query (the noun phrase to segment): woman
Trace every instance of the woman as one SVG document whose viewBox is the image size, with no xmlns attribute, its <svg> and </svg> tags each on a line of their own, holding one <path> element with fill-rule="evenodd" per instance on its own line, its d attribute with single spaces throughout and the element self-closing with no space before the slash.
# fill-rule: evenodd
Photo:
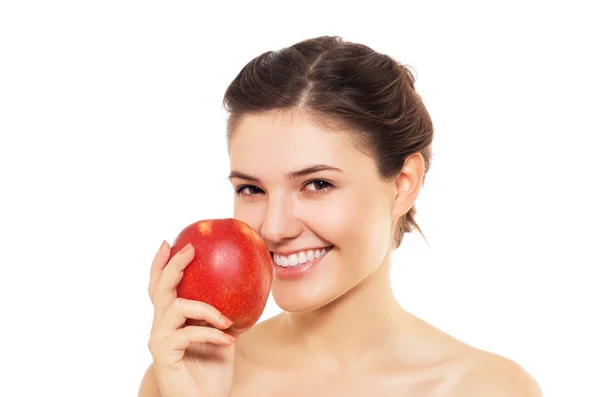
<svg viewBox="0 0 600 397">
<path fill-rule="evenodd" d="M 430 165 L 433 124 L 415 88 L 412 73 L 392 59 L 365 46 L 333 37 L 321 37 L 304 41 L 282 50 L 263 54 L 247 64 L 226 90 L 224 102 L 230 115 L 227 127 L 232 186 L 235 192 L 234 215 L 260 232 L 273 254 L 274 276 L 271 295 L 284 312 L 258 324 L 244 334 L 232 336 L 225 332 L 230 323 L 215 308 L 199 302 L 176 299 L 175 291 L 183 270 L 194 256 L 193 248 L 183 249 L 166 264 L 171 249 L 164 242 L 153 262 L 149 292 L 156 309 L 149 345 L 154 359 L 141 384 L 140 396 L 401 396 L 541 396 L 537 383 L 520 366 L 508 359 L 469 346 L 408 313 L 396 302 L 390 286 L 390 255 L 401 244 L 404 233 L 419 229 L 414 219 L 416 199 Z M 203 320 L 213 326 L 184 326 L 187 319 Z"/>
</svg>

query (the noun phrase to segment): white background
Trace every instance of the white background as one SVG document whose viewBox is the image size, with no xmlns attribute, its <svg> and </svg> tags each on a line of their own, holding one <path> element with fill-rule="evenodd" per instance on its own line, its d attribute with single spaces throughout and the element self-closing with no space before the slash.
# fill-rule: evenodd
<svg viewBox="0 0 600 397">
<path fill-rule="evenodd" d="M 220 103 L 226 87 L 244 65 L 258 54 L 319 35 L 336 34 L 392 56 L 417 71 L 417 88 L 431 114 L 436 130 L 433 165 L 417 203 L 418 219 L 430 246 L 417 234 L 407 236 L 394 258 L 393 282 L 398 299 L 410 311 L 466 342 L 516 360 L 541 383 L 545 396 L 599 396 L 598 289 L 598 171 L 599 100 L 598 19 L 589 2 L 485 2 L 371 1 L 354 5 L 347 2 L 254 2 L 212 4 L 196 1 L 13 1 L 0 4 L 0 163 L 1 169 L 0 394 L 8 396 L 134 396 L 151 357 L 146 347 L 153 311 L 146 291 L 150 263 L 163 238 L 171 242 L 182 227 L 198 219 L 231 216 L 232 191 L 226 179 L 229 170 L 224 137 L 225 114 Z M 271 300 L 262 318 L 280 311 Z"/>
</svg>

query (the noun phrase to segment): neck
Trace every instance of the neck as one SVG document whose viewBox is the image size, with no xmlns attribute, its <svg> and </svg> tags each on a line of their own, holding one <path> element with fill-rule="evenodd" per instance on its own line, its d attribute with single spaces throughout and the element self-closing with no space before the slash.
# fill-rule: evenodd
<svg viewBox="0 0 600 397">
<path fill-rule="evenodd" d="M 364 357 L 373 351 L 381 351 L 381 346 L 394 335 L 401 326 L 407 314 L 400 306 L 394 297 L 389 276 L 390 266 L 389 257 L 377 270 L 341 297 L 318 309 L 303 313 L 284 313 L 283 320 L 283 326 L 291 344 L 305 351 L 325 352 L 338 363 L 355 362 L 357 357 Z"/>
</svg>

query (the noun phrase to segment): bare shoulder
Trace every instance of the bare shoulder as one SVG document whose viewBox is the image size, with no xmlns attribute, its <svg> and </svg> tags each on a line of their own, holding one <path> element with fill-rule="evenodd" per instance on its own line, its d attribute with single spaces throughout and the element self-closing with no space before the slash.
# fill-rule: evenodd
<svg viewBox="0 0 600 397">
<path fill-rule="evenodd" d="M 537 381 L 520 365 L 514 361 L 502 356 L 492 353 L 476 349 L 472 349 L 474 350 L 465 361 L 464 371 L 457 385 L 455 395 L 465 397 L 477 397 L 481 396 L 492 397 L 542 397 L 541 389 Z"/>
<path fill-rule="evenodd" d="M 444 364 L 437 368 L 444 374 L 441 389 L 443 395 L 466 397 L 541 397 L 542 393 L 538 383 L 524 368 L 514 361 L 507 358 L 475 347 L 446 333 L 416 317 L 417 326 L 415 326 L 420 335 L 426 335 L 425 343 L 419 344 L 419 350 L 426 350 L 428 346 L 432 346 L 437 351 L 442 352 L 437 361 Z"/>
<path fill-rule="evenodd" d="M 257 323 L 249 330 L 238 336 L 238 340 L 236 344 L 236 356 L 240 358 L 251 359 L 253 362 L 262 357 L 266 359 L 269 355 L 269 350 L 273 348 L 273 343 L 276 336 L 275 329 L 278 325 L 280 320 L 280 314 Z"/>
</svg>

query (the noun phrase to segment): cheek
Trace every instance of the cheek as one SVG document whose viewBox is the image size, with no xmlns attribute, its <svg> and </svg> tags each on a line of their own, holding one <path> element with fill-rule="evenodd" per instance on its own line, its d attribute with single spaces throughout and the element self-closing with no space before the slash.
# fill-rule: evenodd
<svg viewBox="0 0 600 397">
<path fill-rule="evenodd" d="M 322 237 L 327 239 L 339 247 L 344 263 L 352 263 L 355 270 L 362 273 L 381 263 L 387 254 L 391 236 L 390 230 L 391 222 L 391 203 L 386 195 L 375 188 L 364 192 L 353 191 L 340 197 L 327 205 L 315 206 L 314 216 L 320 227 L 313 229 L 318 233 L 322 233 Z"/>
<path fill-rule="evenodd" d="M 317 201 L 305 207 L 303 218 L 310 219 L 311 228 L 323 238 L 348 251 L 364 251 L 365 244 L 372 245 L 372 241 L 385 240 L 389 232 L 390 212 L 387 207 L 387 201 L 377 194 L 373 194 L 373 190 L 358 191 L 351 189 L 327 199 Z"/>
<path fill-rule="evenodd" d="M 234 200 L 233 213 L 233 217 L 238 220 L 242 221 L 246 223 L 255 230 L 259 232 L 264 216 L 264 211 L 266 207 L 266 204 L 259 202 L 245 202 L 237 198 Z"/>
<path fill-rule="evenodd" d="M 298 217 L 303 220 L 310 229 L 321 238 L 337 246 L 342 246 L 347 235 L 347 227 L 353 220 L 347 215 L 352 212 L 355 204 L 338 194 L 334 196 L 324 197 L 317 199 L 313 199 L 303 203 L 299 206 L 300 210 Z"/>
</svg>

